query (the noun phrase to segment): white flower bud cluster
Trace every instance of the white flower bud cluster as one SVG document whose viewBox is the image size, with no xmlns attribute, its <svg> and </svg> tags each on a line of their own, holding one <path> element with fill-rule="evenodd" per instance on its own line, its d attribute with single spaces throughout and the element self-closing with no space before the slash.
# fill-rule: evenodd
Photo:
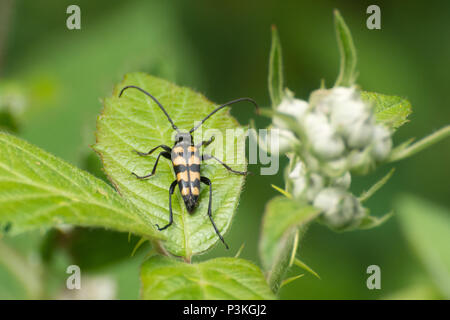
<svg viewBox="0 0 450 320">
<path fill-rule="evenodd" d="M 288 129 L 289 125 L 284 120 L 279 117 L 275 116 L 273 119 L 273 125 L 269 134 L 273 132 L 275 128 L 278 132 L 278 141 L 274 143 L 272 137 L 267 137 L 268 146 L 272 153 L 276 153 L 283 154 L 290 151 L 298 145 L 298 140 L 295 135 L 292 131 Z M 285 98 L 279 106 L 278 105 L 277 111 L 281 112 L 287 115 L 294 117 L 297 121 L 301 121 L 302 117 L 306 112 L 308 108 L 308 102 L 298 99 L 294 99 L 291 95 Z"/>
<path fill-rule="evenodd" d="M 328 90 L 321 89 L 312 93 L 309 103 L 289 96 L 285 98 L 278 107 L 276 111 L 292 116 L 297 124 L 295 129 L 280 116 L 274 116 L 272 128 L 279 129 L 280 136 L 279 141 L 280 153 L 295 152 L 300 160 L 291 166 L 291 170 L 287 174 L 288 182 L 291 186 L 293 196 L 307 201 L 323 211 L 322 221 L 331 227 L 337 229 L 343 229 L 357 226 L 366 214 L 366 210 L 362 207 L 358 199 L 348 191 L 351 183 L 351 176 L 350 172 L 364 174 L 375 167 L 376 163 L 386 159 L 392 148 L 391 134 L 387 128 L 376 123 L 374 113 L 370 105 L 363 101 L 359 91 L 355 88 L 336 87 Z"/>
</svg>

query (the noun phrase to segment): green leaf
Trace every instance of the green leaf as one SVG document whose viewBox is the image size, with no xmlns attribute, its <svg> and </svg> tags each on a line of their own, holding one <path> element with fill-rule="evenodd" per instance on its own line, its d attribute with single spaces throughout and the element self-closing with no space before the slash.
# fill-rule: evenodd
<svg viewBox="0 0 450 320">
<path fill-rule="evenodd" d="M 349 87 L 353 85 L 356 78 L 356 61 L 357 63 L 356 51 L 349 28 L 348 28 L 338 10 L 334 10 L 335 22 L 335 28 L 337 39 L 340 55 L 340 71 L 334 87 L 341 86 Z"/>
<path fill-rule="evenodd" d="M 390 162 L 398 161 L 409 157 L 417 153 L 450 136 L 450 125 L 447 126 L 420 140 L 413 144 L 412 145 L 412 140 L 407 141 L 392 150 L 388 160 Z"/>
<path fill-rule="evenodd" d="M 405 287 L 390 293 L 381 297 L 381 300 L 442 300 L 443 298 L 430 281 L 426 281 L 425 279 L 414 279 L 414 284 L 409 284 Z"/>
<path fill-rule="evenodd" d="M 450 211 L 446 208 L 441 207 L 412 195 L 404 195 L 397 200 L 396 205 L 396 210 L 404 233 L 411 246 L 419 257 L 434 281 L 436 286 L 447 299 L 450 299 L 450 256 L 449 252 L 450 236 Z"/>
<path fill-rule="evenodd" d="M 281 44 L 279 38 L 278 32 L 275 26 L 273 24 L 272 29 L 272 41 L 269 60 L 269 70 L 268 81 L 269 93 L 273 108 L 277 107 L 281 102 L 284 94 L 283 91 L 283 68 L 282 57 Z"/>
<path fill-rule="evenodd" d="M 408 122 L 407 117 L 411 114 L 412 110 L 411 103 L 406 99 L 401 97 L 395 96 L 391 96 L 372 92 L 363 91 L 361 94 L 362 99 L 369 103 L 373 105 L 376 118 L 377 122 L 382 124 L 393 130 L 398 128 L 407 122 Z"/>
<path fill-rule="evenodd" d="M 118 93 L 125 85 L 136 85 L 151 93 L 159 100 L 180 130 L 188 130 L 193 127 L 195 122 L 203 118 L 217 106 L 201 95 L 187 88 L 179 87 L 166 81 L 141 73 L 127 74 L 122 83 L 116 86 L 113 96 L 104 100 L 104 109 L 97 122 L 97 142 L 94 148 L 101 156 L 107 174 L 120 193 L 146 214 L 153 224 L 164 225 L 169 222 L 169 186 L 176 178 L 170 161 L 164 158 L 160 159 L 155 175 L 145 180 L 138 180 L 131 172 L 141 175 L 150 173 L 160 150 L 149 156 L 140 156 L 132 150 L 146 152 L 160 144 L 173 145 L 173 129 L 164 114 L 153 101 L 138 90 L 130 89 L 119 98 Z M 172 201 L 174 224 L 160 233 L 167 236 L 164 246 L 173 255 L 186 257 L 188 261 L 192 255 L 201 253 L 212 247 L 219 240 L 207 215 L 209 189 L 202 184 L 199 200 L 199 205 L 192 215 L 188 213 L 177 186 Z M 223 235 L 228 231 L 238 202 L 244 180 L 243 176 L 230 173 L 223 166 L 212 160 L 202 164 L 201 174 L 211 179 L 213 188 L 212 207 L 213 217 L 218 228 Z M 206 121 L 202 127 L 203 137 L 194 136 L 195 143 L 199 143 L 201 138 L 205 141 L 215 134 L 216 141 L 209 147 L 217 145 L 222 137 L 226 137 L 226 129 L 242 128 L 226 111 L 221 111 Z M 235 170 L 246 171 L 246 162 L 237 165 L 235 159 L 222 159 Z M 234 144 L 245 142 L 245 133 L 243 129 L 241 134 L 234 137 Z M 211 134 L 208 129 L 216 129 Z"/>
<path fill-rule="evenodd" d="M 313 207 L 285 197 L 278 196 L 269 201 L 266 207 L 265 213 L 263 218 L 259 249 L 260 258 L 269 284 L 275 293 L 279 288 L 290 264 L 291 256 L 295 254 L 297 242 L 296 235 L 299 228 L 303 227 L 302 229 L 318 215 L 319 211 Z"/>
<path fill-rule="evenodd" d="M 10 224 L 9 234 L 16 234 L 35 229 L 43 229 L 64 224 L 107 228 L 119 231 L 133 232 L 148 237 L 157 238 L 162 236 L 153 227 L 148 218 L 118 195 L 113 189 L 104 182 L 40 149 L 18 138 L 0 132 L 0 198 L 0 224 Z"/>
<path fill-rule="evenodd" d="M 141 271 L 141 279 L 142 287 L 141 294 L 143 299 L 151 299 L 164 300 L 173 299 L 187 300 L 230 299 L 252 300 L 257 299 L 274 299 L 276 298 L 270 290 L 260 269 L 253 264 L 245 260 L 236 258 L 218 258 L 199 263 L 191 264 L 184 263 L 176 260 L 161 256 L 153 256 L 146 261 L 142 266 Z"/>
</svg>

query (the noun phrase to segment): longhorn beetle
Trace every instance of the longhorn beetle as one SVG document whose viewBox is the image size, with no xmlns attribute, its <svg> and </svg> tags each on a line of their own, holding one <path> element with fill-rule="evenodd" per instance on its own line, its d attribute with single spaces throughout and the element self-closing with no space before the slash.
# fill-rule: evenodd
<svg viewBox="0 0 450 320">
<path fill-rule="evenodd" d="M 259 108 L 257 104 L 253 99 L 247 98 L 240 98 L 221 105 L 216 108 L 188 132 L 181 132 L 171 119 L 169 115 L 159 101 L 151 94 L 139 87 L 130 85 L 123 88 L 119 95 L 119 99 L 125 90 L 131 88 L 137 89 L 152 99 L 161 109 L 176 132 L 175 141 L 173 149 L 166 145 L 159 145 L 147 152 L 141 152 L 132 150 L 141 156 L 146 156 L 151 154 L 160 147 L 165 151 L 160 152 L 156 160 L 151 173 L 147 175 L 140 176 L 133 172 L 131 173 L 139 179 L 145 179 L 154 175 L 160 158 L 162 156 L 171 161 L 176 175 L 176 180 L 172 182 L 169 188 L 169 223 L 163 227 L 156 226 L 159 231 L 166 229 L 173 223 L 172 200 L 172 196 L 175 190 L 177 183 L 187 210 L 191 215 L 198 203 L 198 199 L 200 191 L 200 181 L 209 187 L 209 194 L 208 215 L 216 233 L 228 250 L 228 246 L 220 233 L 213 219 L 211 210 L 212 196 L 212 184 L 210 179 L 200 175 L 200 165 L 203 160 L 215 159 L 229 171 L 236 174 L 245 175 L 249 172 L 235 171 L 219 159 L 209 154 L 204 154 L 200 155 L 199 148 L 208 145 L 214 141 L 214 137 L 211 138 L 198 144 L 194 144 L 192 133 L 197 129 L 208 119 L 218 111 L 227 106 L 243 101 L 248 101 L 255 105 L 257 113 L 259 113 Z"/>
</svg>

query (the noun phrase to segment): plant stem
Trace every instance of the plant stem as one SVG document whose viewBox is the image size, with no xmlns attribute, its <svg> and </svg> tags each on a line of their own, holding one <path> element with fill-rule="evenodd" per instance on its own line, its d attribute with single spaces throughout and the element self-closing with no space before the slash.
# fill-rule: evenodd
<svg viewBox="0 0 450 320">
<path fill-rule="evenodd" d="M 377 182 L 368 190 L 362 193 L 360 197 L 358 198 L 360 202 L 364 202 L 367 200 L 374 194 L 384 185 L 385 185 L 388 180 L 390 179 L 396 169 L 392 168 L 387 175 L 385 175 L 382 179 Z"/>
<path fill-rule="evenodd" d="M 428 147 L 449 136 L 450 136 L 450 125 L 448 125 L 428 136 L 405 148 L 401 149 L 396 152 L 394 150 L 388 160 L 390 162 L 398 161 L 411 156 L 418 152 L 419 152 Z"/>
</svg>

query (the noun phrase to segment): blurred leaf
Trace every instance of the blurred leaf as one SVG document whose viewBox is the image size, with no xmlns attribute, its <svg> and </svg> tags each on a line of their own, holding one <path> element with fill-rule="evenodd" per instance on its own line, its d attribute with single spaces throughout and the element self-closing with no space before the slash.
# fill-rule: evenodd
<svg viewBox="0 0 450 320">
<path fill-rule="evenodd" d="M 361 194 L 359 198 L 358 198 L 360 202 L 363 202 L 367 200 L 372 196 L 382 187 L 383 187 L 392 176 L 395 170 L 393 167 L 389 172 L 388 174 L 387 174 L 381 179 L 369 188 L 370 189 L 366 191 Z"/>
<path fill-rule="evenodd" d="M 75 229 L 64 232 L 55 229 L 48 233 L 44 242 L 41 250 L 44 260 L 48 262 L 56 248 L 63 248 L 70 255 L 72 263 L 77 265 L 84 271 L 97 270 L 122 260 L 130 258 L 132 252 L 139 238 L 135 236 L 128 240 L 128 234 L 101 229 L 81 228 L 73 228 Z"/>
<path fill-rule="evenodd" d="M 9 73 L 30 91 L 30 104 L 25 115 L 26 124 L 23 128 L 22 134 L 27 140 L 68 161 L 78 164 L 81 147 L 87 149 L 82 132 L 84 125 L 94 128 L 95 118 L 102 108 L 98 98 L 109 94 L 114 83 L 119 82 L 125 73 L 136 70 L 145 71 L 181 83 L 204 87 L 199 66 L 198 54 L 194 54 L 192 41 L 186 38 L 185 25 L 180 18 L 177 7 L 171 3 L 163 1 L 132 1 L 125 3 L 111 4 L 99 11 L 97 16 L 83 6 L 91 18 L 82 18 L 82 29 L 79 33 L 66 30 L 64 21 L 54 20 L 52 24 L 42 24 L 44 34 L 39 34 L 38 40 L 23 44 L 26 50 L 10 52 L 14 55 L 13 63 L 8 65 Z M 51 8 L 65 17 L 66 3 L 52 3 L 38 6 L 27 3 L 20 4 L 31 16 L 18 11 L 17 17 L 25 23 L 49 13 Z M 34 27 L 29 24 L 20 24 L 17 31 L 25 32 L 24 39 L 29 39 Z M 89 144 L 94 137 L 91 129 Z M 45 32 L 49 28 L 56 32 Z M 58 28 L 62 24 L 64 28 Z"/>
<path fill-rule="evenodd" d="M 272 29 L 272 41 L 269 60 L 269 68 L 268 81 L 269 93 L 273 108 L 275 108 L 281 103 L 283 96 L 283 69 L 282 56 L 281 45 L 276 27 L 273 24 Z"/>
<path fill-rule="evenodd" d="M 400 145 L 392 150 L 388 160 L 390 162 L 398 161 L 409 157 L 421 151 L 450 136 L 450 125 L 448 125 L 443 128 L 424 138 L 418 141 L 413 144 L 411 140 L 405 142 Z"/>
<path fill-rule="evenodd" d="M 137 155 L 133 150 L 145 152 L 161 144 L 173 145 L 173 130 L 164 114 L 153 101 L 138 90 L 131 89 L 125 92 L 121 98 L 118 97 L 119 90 L 128 85 L 136 85 L 153 94 L 166 109 L 180 130 L 189 130 L 194 124 L 213 110 L 216 106 L 201 95 L 187 88 L 179 87 L 168 82 L 142 73 L 127 74 L 122 83 L 116 86 L 112 97 L 105 99 L 105 107 L 102 114 L 98 119 L 97 144 L 93 147 L 102 157 L 105 170 L 119 192 L 145 213 L 154 224 L 165 225 L 169 222 L 168 191 L 170 185 L 176 178 L 170 160 L 160 159 L 155 176 L 145 180 L 138 180 L 131 172 L 141 175 L 151 172 L 158 152 L 146 157 Z M 193 214 L 188 213 L 177 186 L 172 201 L 174 224 L 160 233 L 168 236 L 164 244 L 167 250 L 177 256 L 183 256 L 189 259 L 193 255 L 206 251 L 219 240 L 207 215 L 209 191 L 208 187 L 202 187 L 199 199 L 199 205 Z M 243 180 L 243 176 L 230 173 L 215 161 L 202 165 L 202 175 L 210 177 L 213 187 L 213 197 L 212 210 L 215 223 L 223 236 L 228 230 L 240 196 Z M 222 137 L 226 136 L 225 129 L 239 128 L 238 123 L 224 111 L 208 120 L 202 127 L 203 132 L 211 128 L 219 130 Z M 247 164 L 234 164 L 233 169 L 245 172 Z M 240 135 L 234 137 L 234 143 L 244 140 L 244 130 Z M 236 160 L 232 159 L 224 159 L 225 163 Z"/>
<path fill-rule="evenodd" d="M 148 259 L 141 267 L 142 299 L 149 299 L 168 300 L 172 299 L 193 300 L 206 300 L 231 299 L 250 300 L 275 299 L 275 297 L 269 288 L 260 269 L 253 264 L 245 260 L 236 258 L 218 258 L 199 263 L 189 264 L 165 257 L 161 256 L 155 256 Z"/>
<path fill-rule="evenodd" d="M 110 187 L 102 181 L 38 148 L 22 140 L 8 134 L 0 133 L 0 197 L 0 224 L 11 223 L 11 229 L 8 233 L 15 234 L 35 229 L 41 229 L 64 224 L 68 224 L 109 228 L 121 231 L 129 231 L 149 237 L 162 237 L 156 231 L 145 216 L 124 200 Z"/>
<path fill-rule="evenodd" d="M 335 86 L 336 87 L 340 86 L 349 87 L 353 85 L 356 78 L 356 63 L 357 61 L 356 52 L 350 31 L 344 21 L 338 10 L 334 10 L 335 24 L 335 28 L 337 39 L 340 55 L 340 71 L 338 77 L 336 81 Z"/>
<path fill-rule="evenodd" d="M 412 110 L 411 105 L 409 101 L 403 98 L 396 96 L 392 96 L 371 92 L 363 91 L 361 94 L 362 99 L 374 106 L 374 110 L 377 122 L 382 124 L 388 127 L 389 129 L 394 130 L 398 128 L 407 122 L 408 122 L 407 117 L 411 114 Z"/>
<path fill-rule="evenodd" d="M 266 277 L 272 290 L 276 292 L 281 284 L 288 268 L 294 247 L 296 248 L 296 233 L 299 227 L 303 227 L 317 217 L 319 211 L 313 207 L 287 198 L 279 196 L 270 200 L 266 207 L 262 225 L 261 235 L 259 245 L 259 253 L 263 268 L 266 273 Z"/>
<path fill-rule="evenodd" d="M 448 208 L 440 207 L 432 203 L 412 195 L 404 195 L 397 200 L 396 205 L 396 210 L 404 233 L 411 246 L 419 257 L 434 281 L 436 286 L 447 299 L 450 299 L 450 253 L 449 249 L 450 239 L 450 213 Z"/>
<path fill-rule="evenodd" d="M 39 264 L 33 263 L 20 253 L 0 240 L 0 265 L 4 265 L 9 272 L 11 274 L 15 277 L 25 290 L 28 299 L 41 299 L 43 294 L 42 271 Z"/>
<path fill-rule="evenodd" d="M 420 281 L 407 287 L 401 289 L 382 297 L 383 300 L 441 300 L 442 297 L 433 285 L 429 282 Z"/>
</svg>

